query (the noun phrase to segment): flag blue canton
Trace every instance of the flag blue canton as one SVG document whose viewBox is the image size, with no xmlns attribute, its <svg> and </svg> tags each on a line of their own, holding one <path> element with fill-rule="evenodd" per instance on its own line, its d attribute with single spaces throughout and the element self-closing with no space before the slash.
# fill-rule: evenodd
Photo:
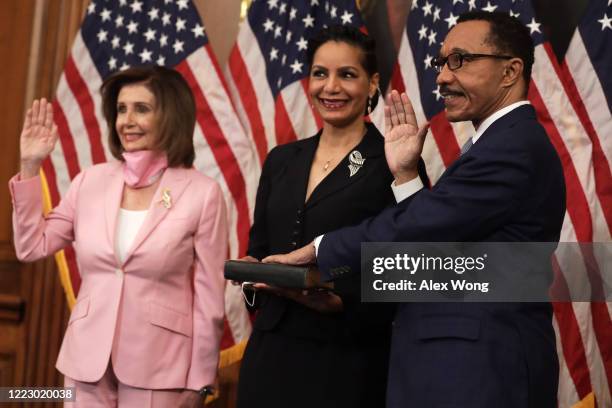
<svg viewBox="0 0 612 408">
<path fill-rule="evenodd" d="M 194 51 L 208 42 L 204 27 L 197 11 L 190 0 L 96 0 L 89 4 L 81 30 L 81 35 L 102 78 L 117 70 L 140 65 L 152 65 L 175 66 Z"/>
<path fill-rule="evenodd" d="M 579 28 L 586 50 L 604 91 L 609 110 L 612 111 L 611 103 L 612 101 L 612 55 L 610 52 L 610 46 L 612 46 L 612 0 L 600 0 L 598 1 L 591 1 L 585 13 Z"/>
<path fill-rule="evenodd" d="M 535 45 L 541 44 L 544 40 L 541 28 L 535 17 L 530 1 L 524 0 L 487 1 L 465 0 L 453 0 L 433 1 L 413 0 L 407 23 L 406 30 L 416 67 L 423 109 L 428 119 L 445 109 L 436 81 L 437 73 L 431 64 L 433 59 L 438 56 L 442 43 L 448 32 L 457 22 L 459 15 L 471 11 L 482 10 L 492 12 L 508 12 L 523 22 L 530 30 Z"/>
<path fill-rule="evenodd" d="M 255 36 L 266 63 L 266 74 L 269 87 L 275 97 L 285 86 L 308 75 L 308 65 L 306 55 L 308 39 L 324 27 L 340 24 L 362 27 L 362 21 L 354 1 L 297 0 L 293 1 L 265 0 L 254 0 L 249 9 L 248 16 L 248 22 Z"/>
</svg>

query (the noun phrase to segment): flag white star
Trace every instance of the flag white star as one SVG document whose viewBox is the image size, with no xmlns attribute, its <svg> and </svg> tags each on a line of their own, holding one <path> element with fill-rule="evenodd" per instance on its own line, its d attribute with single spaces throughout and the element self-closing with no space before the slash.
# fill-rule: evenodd
<svg viewBox="0 0 612 408">
<path fill-rule="evenodd" d="M 150 20 L 153 21 L 159 18 L 159 9 L 157 8 L 153 8 L 147 13 L 148 15 Z"/>
<path fill-rule="evenodd" d="M 444 19 L 444 21 L 446 21 L 448 25 L 448 29 L 452 28 L 453 26 L 457 24 L 458 16 L 456 16 L 451 12 L 448 18 Z"/>
<path fill-rule="evenodd" d="M 149 29 L 144 33 L 144 37 L 145 37 L 147 42 L 149 42 L 155 40 L 156 30 L 152 30 L 151 28 L 147 28 Z"/>
<path fill-rule="evenodd" d="M 436 32 L 432 30 L 430 30 L 430 35 L 428 37 L 429 45 L 436 43 Z"/>
<path fill-rule="evenodd" d="M 530 30 L 530 34 L 534 34 L 532 33 L 537 32 L 541 33 L 540 29 L 539 28 L 541 24 L 537 23 L 535 20 L 535 18 L 532 18 L 530 23 L 526 25 Z"/>
<path fill-rule="evenodd" d="M 305 28 L 310 27 L 314 27 L 314 18 L 309 14 L 307 14 L 307 16 L 301 20 L 304 22 L 304 26 Z"/>
<path fill-rule="evenodd" d="M 274 33 L 274 38 L 277 38 L 282 35 L 282 27 L 279 25 L 278 24 L 275 28 Z"/>
<path fill-rule="evenodd" d="M 128 5 L 127 4 L 127 0 L 119 0 L 120 7 Z"/>
<path fill-rule="evenodd" d="M 177 2 L 176 2 L 179 9 L 180 10 L 187 9 L 188 7 L 188 1 L 186 0 L 177 0 Z"/>
<path fill-rule="evenodd" d="M 295 74 L 299 72 L 300 73 L 302 73 L 302 69 L 303 63 L 301 63 L 296 59 L 293 64 L 290 65 L 291 70 L 292 68 L 292 73 Z"/>
<path fill-rule="evenodd" d="M 302 37 L 300 37 L 300 39 L 296 44 L 298 47 L 298 51 L 306 50 L 307 48 L 308 42 Z"/>
<path fill-rule="evenodd" d="M 469 11 L 470 11 L 475 8 L 476 8 L 476 6 L 475 1 L 477 0 L 469 0 L 468 4 L 469 6 Z"/>
<path fill-rule="evenodd" d="M 166 34 L 162 34 L 160 38 L 160 47 L 163 47 L 167 45 L 168 41 L 168 36 Z"/>
<path fill-rule="evenodd" d="M 136 0 L 132 2 L 132 3 L 130 6 L 132 10 L 132 13 L 141 12 L 142 10 L 142 4 L 144 4 L 140 1 Z"/>
<path fill-rule="evenodd" d="M 281 60 L 281 64 L 284 66 L 286 62 L 286 58 L 287 58 L 285 54 L 284 53 Z"/>
<path fill-rule="evenodd" d="M 138 23 L 134 22 L 135 21 L 130 20 L 130 22 L 127 26 L 128 32 L 131 33 L 136 33 L 138 27 Z"/>
<path fill-rule="evenodd" d="M 292 32 L 288 30 L 285 37 L 286 37 L 285 39 L 286 43 L 289 43 L 291 40 L 292 36 Z"/>
<path fill-rule="evenodd" d="M 612 19 L 610 18 L 608 18 L 607 14 L 608 13 L 604 14 L 603 18 L 599 20 L 597 20 L 602 26 L 602 31 L 603 31 L 607 28 L 608 28 L 612 29 Z"/>
<path fill-rule="evenodd" d="M 279 15 L 281 15 L 287 12 L 286 11 L 287 4 L 283 2 L 283 4 L 282 2 L 279 8 Z"/>
<path fill-rule="evenodd" d="M 332 18 L 337 18 L 337 7 L 335 6 L 334 5 L 331 9 L 330 14 Z"/>
<path fill-rule="evenodd" d="M 109 69 L 113 70 L 116 69 L 117 60 L 113 57 L 111 57 L 108 62 Z"/>
<path fill-rule="evenodd" d="M 196 38 L 200 37 L 204 37 L 204 27 L 202 26 L 198 23 L 191 31 L 192 31 L 195 37 Z"/>
<path fill-rule="evenodd" d="M 279 78 L 277 81 L 277 88 L 280 88 L 282 83 L 282 78 Z"/>
<path fill-rule="evenodd" d="M 171 15 L 168 13 L 164 13 L 162 18 L 162 22 L 163 26 L 165 26 L 171 24 Z"/>
<path fill-rule="evenodd" d="M 173 47 L 175 54 L 184 51 L 183 47 L 185 42 L 177 40 L 174 41 Z"/>
<path fill-rule="evenodd" d="M 510 17 L 511 16 L 517 18 L 520 16 L 520 13 L 516 12 L 512 11 L 514 10 L 509 10 Z"/>
<path fill-rule="evenodd" d="M 166 65 L 165 64 L 165 57 L 161 56 L 157 59 L 157 62 L 156 60 L 157 65 L 162 66 Z"/>
<path fill-rule="evenodd" d="M 423 40 L 422 39 L 427 37 L 427 34 L 428 28 L 423 24 L 418 32 L 419 36 L 419 40 Z"/>
<path fill-rule="evenodd" d="M 440 15 L 441 9 L 437 7 L 434 10 L 433 16 L 433 20 L 434 22 L 440 19 Z"/>
<path fill-rule="evenodd" d="M 115 19 L 115 24 L 116 28 L 118 28 L 124 25 L 124 17 L 120 15 Z"/>
<path fill-rule="evenodd" d="M 311 7 L 317 6 L 319 5 L 319 1 L 317 0 L 311 0 Z"/>
<path fill-rule="evenodd" d="M 426 1 L 425 5 L 422 8 L 423 11 L 425 16 L 432 14 L 432 10 L 433 4 L 432 4 L 427 1 Z"/>
<path fill-rule="evenodd" d="M 87 9 L 87 13 L 90 14 L 94 13 L 95 11 L 96 5 L 93 1 L 92 3 L 90 3 Z"/>
<path fill-rule="evenodd" d="M 120 41 L 119 37 L 115 35 L 111 41 L 112 47 L 114 49 L 118 48 L 120 45 Z"/>
<path fill-rule="evenodd" d="M 110 15 L 111 17 L 111 11 L 105 8 L 104 8 L 102 12 L 101 11 L 100 16 L 103 22 L 111 19 Z"/>
<path fill-rule="evenodd" d="M 443 97 L 442 96 L 440 92 L 440 87 L 438 86 L 432 92 L 435 96 L 437 101 L 438 100 Z"/>
<path fill-rule="evenodd" d="M 463 0 L 453 0 L 453 5 L 457 4 L 458 3 L 463 3 Z"/>
<path fill-rule="evenodd" d="M 427 54 L 425 59 L 424 62 L 425 68 L 431 68 L 431 64 L 433 57 L 428 54 Z"/>
<path fill-rule="evenodd" d="M 609 7 L 612 3 L 612 0 L 608 0 L 608 5 Z"/>
<path fill-rule="evenodd" d="M 267 1 L 269 9 L 270 10 L 271 10 L 278 7 L 278 0 L 269 0 Z"/>
<path fill-rule="evenodd" d="M 101 29 L 97 34 L 98 41 L 101 43 L 106 41 L 107 39 L 108 32 L 104 30 Z"/>
<path fill-rule="evenodd" d="M 266 32 L 270 31 L 274 29 L 274 25 L 273 21 L 267 18 L 263 25 L 265 33 Z"/>
<path fill-rule="evenodd" d="M 177 17 L 177 20 L 175 26 L 177 32 L 179 32 L 186 29 L 186 20 L 179 17 Z"/>
<path fill-rule="evenodd" d="M 353 15 L 352 13 L 348 13 L 348 12 L 349 11 L 345 10 L 341 17 L 342 23 L 343 24 L 351 24 Z"/>
<path fill-rule="evenodd" d="M 498 7 L 496 6 L 491 5 L 490 1 L 488 1 L 486 6 L 481 9 L 488 12 L 493 12 Z"/>
<path fill-rule="evenodd" d="M 149 62 L 153 61 L 152 60 L 151 58 L 152 52 L 148 50 L 146 48 L 139 54 L 142 63 Z"/>
<path fill-rule="evenodd" d="M 127 65 L 129 64 L 123 63 L 119 69 L 120 70 L 122 71 L 127 69 L 131 66 Z"/>
<path fill-rule="evenodd" d="M 419 7 L 418 5 L 418 1 L 416 0 L 414 0 L 412 1 L 411 10 L 415 9 Z"/>
<path fill-rule="evenodd" d="M 274 61 L 274 60 L 278 59 L 278 49 L 277 49 L 273 47 L 272 48 L 270 52 L 270 61 Z"/>
<path fill-rule="evenodd" d="M 294 20 L 296 17 L 297 9 L 296 9 L 292 7 L 290 11 L 289 18 L 290 21 Z"/>
<path fill-rule="evenodd" d="M 123 48 L 125 55 L 129 55 L 133 53 L 133 50 L 134 44 L 130 43 L 131 42 L 126 42 L 126 43 L 123 47 Z"/>
</svg>

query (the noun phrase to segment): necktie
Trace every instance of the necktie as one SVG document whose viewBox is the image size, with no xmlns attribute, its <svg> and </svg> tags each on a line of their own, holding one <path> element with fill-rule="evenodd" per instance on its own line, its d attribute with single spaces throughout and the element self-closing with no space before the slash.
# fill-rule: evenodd
<svg viewBox="0 0 612 408">
<path fill-rule="evenodd" d="M 462 146 L 460 154 L 461 156 L 468 152 L 470 148 L 471 148 L 473 144 L 472 137 L 469 137 L 466 143 Z"/>
</svg>

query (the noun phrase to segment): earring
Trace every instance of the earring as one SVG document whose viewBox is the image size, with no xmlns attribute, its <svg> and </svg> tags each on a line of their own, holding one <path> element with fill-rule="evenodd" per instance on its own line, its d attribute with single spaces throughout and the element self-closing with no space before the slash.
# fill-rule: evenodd
<svg viewBox="0 0 612 408">
<path fill-rule="evenodd" d="M 371 114 L 372 110 L 372 97 L 368 96 L 367 109 L 367 113 L 368 115 Z"/>
</svg>

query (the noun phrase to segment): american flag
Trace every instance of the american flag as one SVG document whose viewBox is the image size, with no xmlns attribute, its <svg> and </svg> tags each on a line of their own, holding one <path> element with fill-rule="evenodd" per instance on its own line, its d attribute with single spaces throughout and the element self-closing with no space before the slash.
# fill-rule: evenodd
<svg viewBox="0 0 612 408">
<path fill-rule="evenodd" d="M 47 207 L 56 205 L 67 189 L 71 181 L 83 168 L 112 159 L 107 144 L 107 129 L 101 110 L 100 86 L 103 79 L 115 71 L 138 65 L 162 65 L 171 67 L 180 72 L 189 84 L 196 100 L 197 118 L 194 140 L 196 154 L 195 167 L 218 182 L 224 193 L 229 213 L 231 258 L 245 254 L 255 191 L 260 170 L 255 154 L 230 102 L 225 82 L 209 44 L 203 24 L 193 4 L 186 0 L 95 0 L 89 3 L 80 30 L 77 34 L 56 91 L 56 98 L 53 102 L 55 120 L 60 136 L 58 145 L 43 165 L 48 194 Z M 226 291 L 226 309 L 229 334 L 225 336 L 223 346 L 227 347 L 248 337 L 250 330 L 250 320 L 236 287 L 228 285 Z M 69 248 L 56 256 L 69 302 L 72 306 L 80 284 L 80 278 L 73 248 Z"/>
<path fill-rule="evenodd" d="M 506 11 L 520 19 L 529 29 L 535 44 L 535 62 L 528 96 L 562 160 L 567 188 L 567 209 L 560 240 L 566 242 L 610 242 L 612 227 L 612 178 L 610 170 L 612 151 L 610 103 L 612 60 L 609 50 L 612 45 L 612 0 L 591 0 L 583 22 L 577 30 L 563 64 L 559 64 L 528 0 L 485 1 L 468 0 L 413 0 L 399 52 L 398 62 L 391 85 L 398 90 L 407 90 L 420 123 L 429 120 L 432 126 L 422 153 L 433 183 L 458 155 L 461 146 L 474 131 L 470 123 L 450 123 L 446 120 L 441 96 L 435 83 L 436 73 L 431 65 L 432 58 L 438 55 L 441 43 L 459 15 L 470 10 Z M 612 365 L 612 303 L 559 303 L 554 303 L 554 321 L 560 365 L 559 407 L 569 407 L 580 401 L 588 405 L 595 400 L 599 407 L 611 407 Z M 553 262 L 561 285 L 569 271 L 576 275 L 587 276 L 587 266 L 599 260 L 598 254 L 584 250 L 578 254 L 557 253 Z M 590 281 L 592 292 L 600 291 L 601 282 Z"/>
<path fill-rule="evenodd" d="M 230 93 L 243 124 L 252 140 L 260 162 L 263 163 L 268 151 L 277 145 L 313 135 L 323 126 L 321 120 L 310 106 L 307 94 L 307 85 L 309 70 L 306 55 L 308 39 L 324 27 L 332 25 L 348 25 L 363 29 L 364 25 L 354 1 L 338 0 L 254 0 L 249 8 L 247 17 L 241 24 L 237 41 L 230 54 L 227 73 Z M 380 103 L 371 115 L 372 121 L 382 130 L 383 111 Z"/>
</svg>

